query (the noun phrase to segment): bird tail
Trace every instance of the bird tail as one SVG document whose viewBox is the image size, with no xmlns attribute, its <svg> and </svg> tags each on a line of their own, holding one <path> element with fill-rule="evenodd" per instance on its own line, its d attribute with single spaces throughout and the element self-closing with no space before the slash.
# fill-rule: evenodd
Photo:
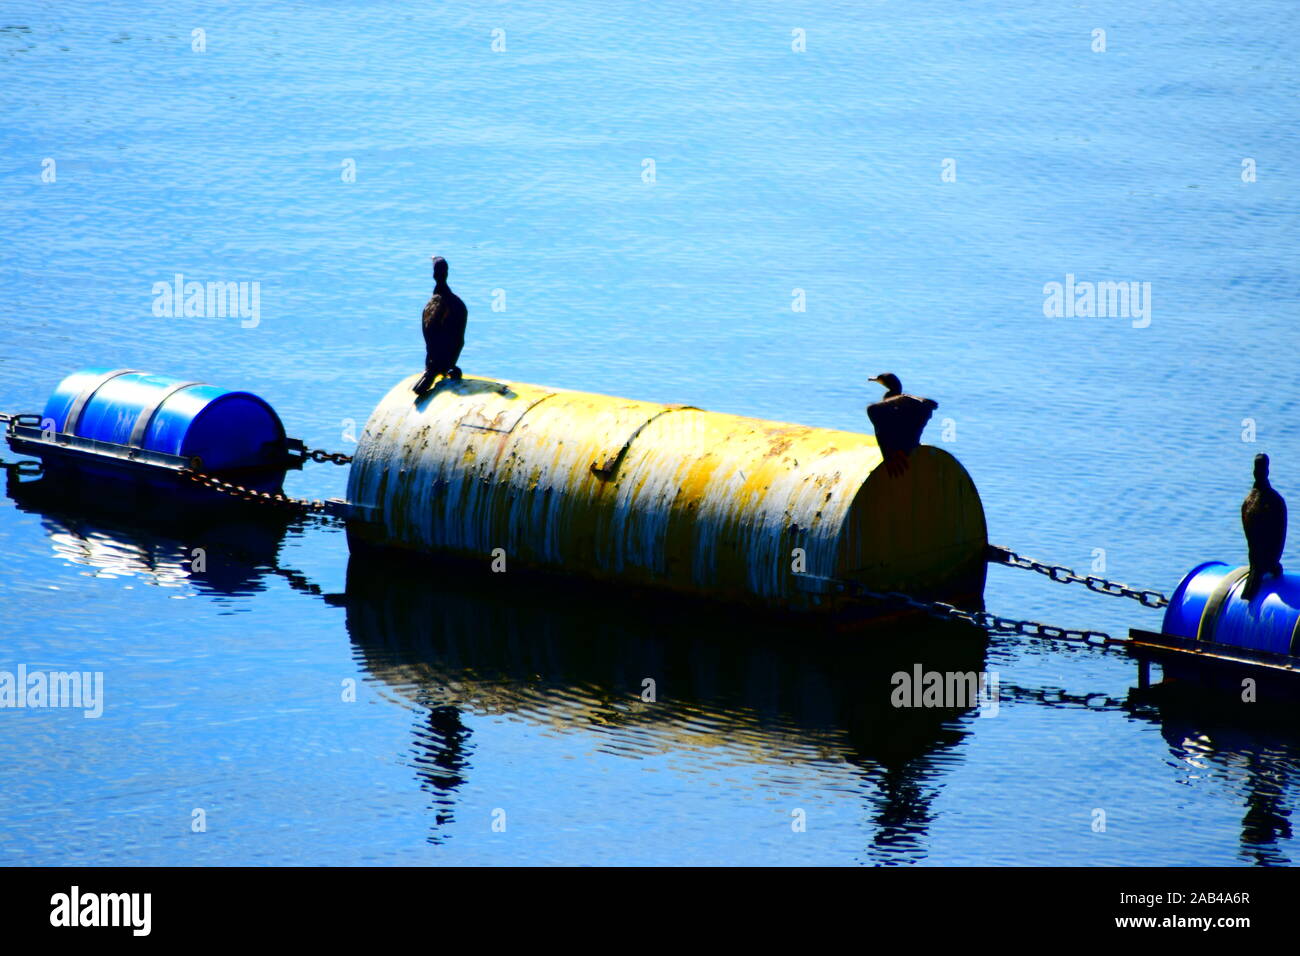
<svg viewBox="0 0 1300 956">
<path fill-rule="evenodd" d="M 1244 600 L 1248 601 L 1252 601 L 1258 591 L 1260 583 L 1260 574 L 1256 571 L 1252 569 L 1246 576 L 1244 585 L 1241 593 Z"/>
</svg>

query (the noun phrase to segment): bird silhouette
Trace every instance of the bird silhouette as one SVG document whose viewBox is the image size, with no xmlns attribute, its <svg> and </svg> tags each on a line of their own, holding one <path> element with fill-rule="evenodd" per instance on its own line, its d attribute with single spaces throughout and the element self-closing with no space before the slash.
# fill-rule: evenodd
<svg viewBox="0 0 1300 956">
<path fill-rule="evenodd" d="M 426 346 L 426 359 L 425 372 L 413 389 L 417 395 L 429 389 L 440 374 L 455 380 L 461 379 L 461 371 L 456 364 L 464 344 L 464 336 L 467 323 L 467 309 L 463 301 L 447 285 L 448 265 L 444 258 L 436 256 L 432 259 L 435 288 L 422 313 L 422 328 Z"/>
<path fill-rule="evenodd" d="M 1248 547 L 1249 568 L 1242 594 L 1246 600 L 1252 600 L 1258 592 L 1264 574 L 1280 575 L 1282 571 L 1280 560 L 1284 548 L 1287 525 L 1287 509 L 1284 499 L 1271 485 L 1269 479 L 1269 457 L 1259 453 L 1254 460 L 1254 484 L 1241 506 L 1242 523 Z"/>
<path fill-rule="evenodd" d="M 884 398 L 867 406 L 867 414 L 874 428 L 876 438 L 889 475 L 896 478 L 908 469 L 910 452 L 919 444 L 921 435 L 938 403 L 933 400 L 902 393 L 900 380 L 893 373 L 882 373 L 869 380 L 885 387 L 886 391 Z"/>
</svg>

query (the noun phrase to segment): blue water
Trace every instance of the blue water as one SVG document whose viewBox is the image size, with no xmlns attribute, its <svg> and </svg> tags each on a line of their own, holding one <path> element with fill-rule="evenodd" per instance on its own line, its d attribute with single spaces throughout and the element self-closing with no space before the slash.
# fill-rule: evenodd
<svg viewBox="0 0 1300 956">
<path fill-rule="evenodd" d="M 1300 501 L 1295 353 L 1299 14 L 1292 3 L 997 3 L 645 5 L 34 3 L 10 0 L 0 13 L 0 410 L 36 412 L 61 376 L 84 365 L 134 367 L 258 391 L 311 446 L 345 450 L 384 391 L 423 361 L 417 316 L 429 291 L 428 255 L 443 254 L 471 316 L 462 366 L 469 372 L 860 431 L 881 370 L 941 404 L 928 437 L 961 458 L 982 492 L 993 541 L 1086 569 L 1103 548 L 1107 576 L 1168 591 L 1201 559 L 1244 560 L 1238 513 L 1256 451 L 1270 453 L 1279 490 Z M 1202 864 L 1290 863 L 1298 852 L 1288 822 L 1300 785 L 1298 738 L 1207 718 L 1124 709 L 1134 665 L 1120 654 L 994 637 L 984 662 L 1005 685 L 998 717 L 955 716 L 907 746 L 856 710 L 858 671 L 799 640 L 748 643 L 682 622 L 647 629 L 632 604 L 594 630 L 578 610 L 444 590 L 432 602 L 438 636 L 392 592 L 349 605 L 348 545 L 337 530 L 297 525 L 220 587 L 188 575 L 184 537 L 83 518 L 75 500 L 25 508 L 0 498 L 0 667 L 103 670 L 108 700 L 100 720 L 63 710 L 0 710 L 0 859 L 6 863 L 643 863 Z M 995 612 L 1110 631 L 1159 626 L 1159 613 L 1007 568 L 991 571 L 986 600 Z M 152 286 L 181 272 L 189 279 L 260 282 L 260 321 L 156 316 Z M 1150 282 L 1150 320 L 1044 316 L 1044 284 L 1076 280 Z M 342 494 L 345 471 L 320 464 L 290 478 L 289 491 L 315 497 Z M 636 699 L 646 666 L 665 677 L 657 711 Z"/>
</svg>

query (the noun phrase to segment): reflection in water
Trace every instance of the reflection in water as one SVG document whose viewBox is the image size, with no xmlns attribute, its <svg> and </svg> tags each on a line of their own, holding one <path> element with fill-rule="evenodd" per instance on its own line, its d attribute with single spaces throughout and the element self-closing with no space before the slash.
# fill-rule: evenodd
<svg viewBox="0 0 1300 956">
<path fill-rule="evenodd" d="M 266 575 L 281 576 L 297 589 L 318 595 L 319 589 L 300 574 L 277 563 L 287 531 L 299 522 L 279 512 L 217 501 L 199 509 L 169 501 L 168 497 L 126 484 L 112 485 L 112 494 L 104 494 L 102 488 L 48 477 L 22 481 L 10 470 L 5 488 L 19 510 L 38 515 L 50 539 L 54 556 L 69 563 L 84 566 L 97 577 L 136 577 L 152 585 L 171 588 L 192 587 L 197 593 L 222 596 L 247 595 L 264 590 Z"/>
<path fill-rule="evenodd" d="M 349 563 L 347 593 L 324 598 L 343 606 L 356 656 L 382 693 L 418 714 L 409 761 L 430 801 L 429 841 L 441 842 L 455 819 L 457 796 L 487 753 L 476 753 L 470 718 L 500 714 L 526 721 L 550 734 L 583 735 L 590 750 L 632 761 L 668 755 L 674 773 L 698 774 L 702 783 L 738 778 L 728 768 L 769 768 L 760 787 L 786 787 L 788 767 L 821 768 L 833 788 L 848 767 L 872 836 L 860 855 L 864 863 L 906 863 L 926 858 L 937 799 L 975 721 L 958 710 L 896 709 L 890 705 L 891 675 L 920 663 L 926 671 L 983 671 L 985 647 L 982 633 L 922 623 L 850 636 L 831 636 L 776 621 L 757 621 L 697 602 L 686 604 L 599 590 L 456 572 L 425 563 L 415 567 L 354 557 Z M 284 578 L 298 591 L 318 597 L 321 589 L 277 561 L 287 534 L 299 527 L 295 520 L 258 509 L 168 510 L 163 501 L 118 499 L 120 508 L 89 507 L 90 496 L 45 479 L 20 481 L 11 474 L 7 489 L 20 510 L 40 516 L 55 556 L 106 575 L 125 574 L 219 598 L 264 590 L 268 574 Z M 1288 865 L 1295 789 L 1300 781 L 1300 734 L 1294 718 L 1248 705 L 1213 709 L 1204 696 L 1164 694 L 1152 705 L 1130 707 L 1101 693 L 1080 696 L 1000 681 L 1002 702 L 1131 714 L 1157 723 L 1187 778 L 1240 799 L 1239 857 L 1257 865 Z M 193 546 L 206 549 L 206 568 L 193 568 Z"/>
<path fill-rule="evenodd" d="M 1189 773 L 1214 779 L 1239 793 L 1243 805 L 1239 857 L 1245 862 L 1263 866 L 1286 866 L 1292 863 L 1280 843 L 1292 837 L 1291 819 L 1294 788 L 1300 785 L 1300 725 L 1290 707 L 1239 702 L 1187 688 L 1167 686 L 1148 696 L 1156 707 L 1139 711 L 1160 720 L 1161 732 L 1175 758 Z"/>
<path fill-rule="evenodd" d="M 1270 765 L 1264 765 L 1253 752 L 1249 757 L 1247 796 L 1246 800 L 1247 810 L 1242 822 L 1242 856 L 1261 865 L 1289 865 L 1291 861 L 1280 849 L 1277 841 L 1290 838 L 1292 834 L 1290 822 L 1291 810 L 1284 799 L 1283 782 L 1285 778 Z"/>
<path fill-rule="evenodd" d="M 469 742 L 461 714 L 510 714 L 559 733 L 591 734 L 597 751 L 634 759 L 662 754 L 681 756 L 680 767 L 764 764 L 777 767 L 799 762 L 855 765 L 876 834 L 867 856 L 875 862 L 899 862 L 923 857 L 941 772 L 966 732 L 956 710 L 893 708 L 891 676 L 921 663 L 925 670 L 977 672 L 984 668 L 984 634 L 970 629 L 927 623 L 862 635 L 834 636 L 787 624 L 740 619 L 734 611 L 532 580 L 523 581 L 424 564 L 408 569 L 386 559 L 352 557 L 346 597 L 348 629 L 363 664 L 384 686 L 430 712 L 415 733 L 422 752 L 414 762 L 438 818 L 430 840 L 441 840 L 437 827 L 451 819 L 454 794 L 468 773 Z"/>
<path fill-rule="evenodd" d="M 453 806 L 452 794 L 464 781 L 463 771 L 468 767 L 467 750 L 469 731 L 462 722 L 460 712 L 455 706 L 432 703 L 429 708 L 425 726 L 417 726 L 414 735 L 417 746 L 413 753 L 413 762 L 424 790 L 430 793 L 433 801 L 431 808 L 435 814 L 435 829 L 451 822 Z M 437 836 L 430 836 L 430 842 L 438 842 Z"/>
</svg>

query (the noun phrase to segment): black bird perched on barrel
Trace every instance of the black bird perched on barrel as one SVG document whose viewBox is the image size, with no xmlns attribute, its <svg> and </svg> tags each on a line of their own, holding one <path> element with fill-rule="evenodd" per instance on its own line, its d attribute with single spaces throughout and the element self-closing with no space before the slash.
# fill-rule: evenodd
<svg viewBox="0 0 1300 956">
<path fill-rule="evenodd" d="M 1271 485 L 1269 479 L 1269 457 L 1259 453 L 1254 460 L 1254 484 L 1241 506 L 1242 523 L 1248 547 L 1249 570 L 1242 594 L 1247 601 L 1254 598 L 1265 574 L 1282 575 L 1280 560 L 1285 542 L 1287 523 L 1287 509 L 1284 499 Z"/>
<path fill-rule="evenodd" d="M 931 399 L 903 394 L 899 378 L 891 373 L 883 373 L 870 379 L 886 388 L 885 397 L 867 407 L 867 414 L 874 427 L 876 439 L 889 475 L 897 477 L 907 470 L 910 452 L 919 444 L 921 435 L 938 403 Z"/>
<path fill-rule="evenodd" d="M 464 336 L 467 323 L 467 309 L 464 303 L 447 285 L 448 266 L 446 260 L 439 256 L 433 256 L 432 263 L 435 286 L 432 294 L 422 313 L 422 328 L 426 346 L 425 373 L 413 388 L 417 395 L 429 389 L 440 374 L 459 381 L 462 373 L 457 364 L 464 342 Z"/>
</svg>

